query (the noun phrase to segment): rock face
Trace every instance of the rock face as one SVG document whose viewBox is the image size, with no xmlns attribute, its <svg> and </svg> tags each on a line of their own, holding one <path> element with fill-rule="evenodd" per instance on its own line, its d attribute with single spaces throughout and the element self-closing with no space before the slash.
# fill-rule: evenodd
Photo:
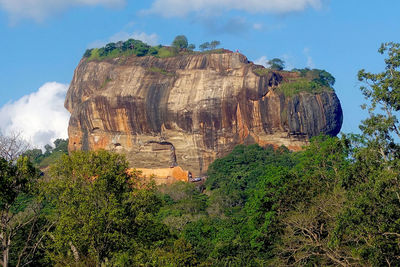
<svg viewBox="0 0 400 267">
<path fill-rule="evenodd" d="M 217 158 L 226 155 L 239 143 L 266 145 L 271 144 L 277 146 L 284 145 L 293 150 L 299 149 L 306 144 L 309 138 L 321 133 L 336 135 L 340 130 L 342 122 L 342 111 L 339 100 L 334 92 L 327 91 L 319 94 L 301 93 L 287 98 L 275 88 L 297 74 L 285 72 L 273 72 L 260 76 L 252 70 L 260 67 L 248 61 L 246 57 L 238 53 L 227 53 L 218 54 L 206 54 L 184 55 L 163 59 L 150 56 L 107 59 L 102 61 L 89 61 L 82 59 L 76 70 L 65 101 L 65 107 L 72 113 L 69 125 L 69 150 L 91 150 L 102 149 L 113 150 L 125 153 L 132 166 L 139 168 L 166 168 L 178 165 L 196 175 L 205 173 L 210 163 Z"/>
</svg>

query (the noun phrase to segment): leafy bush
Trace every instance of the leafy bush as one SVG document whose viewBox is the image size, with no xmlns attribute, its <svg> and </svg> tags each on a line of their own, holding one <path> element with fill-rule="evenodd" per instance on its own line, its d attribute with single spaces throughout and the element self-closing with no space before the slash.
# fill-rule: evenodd
<svg viewBox="0 0 400 267">
<path fill-rule="evenodd" d="M 271 70 L 266 68 L 256 68 L 258 69 L 254 69 L 253 72 L 260 76 L 267 76 L 269 72 L 270 74 Z"/>
<path fill-rule="evenodd" d="M 295 71 L 300 73 L 301 77 L 304 77 L 317 83 L 322 86 L 331 87 L 335 84 L 335 78 L 328 72 L 324 70 L 304 68 L 305 69 L 294 69 L 291 71 Z"/>
<path fill-rule="evenodd" d="M 298 72 L 300 75 L 300 77 L 294 78 L 289 78 L 287 82 L 282 83 L 277 87 L 276 91 L 281 93 L 288 97 L 291 97 L 298 94 L 302 92 L 306 92 L 316 94 L 326 91 L 333 91 L 332 87 L 335 82 L 335 78 L 331 74 L 324 70 L 314 69 L 311 70 L 307 68 L 303 69 L 293 69 L 292 72 Z M 252 70 L 257 76 L 267 76 L 267 74 L 274 71 L 274 68 L 265 68 L 261 67 Z"/>
<path fill-rule="evenodd" d="M 177 51 L 171 48 L 167 47 L 158 47 L 157 49 L 157 53 L 153 55 L 159 58 L 165 58 L 172 57 L 177 55 Z"/>
<path fill-rule="evenodd" d="M 325 91 L 332 91 L 334 90 L 330 87 L 324 86 L 312 80 L 312 81 L 309 80 L 305 78 L 301 78 L 294 81 L 280 84 L 277 88 L 276 90 L 279 92 L 283 93 L 285 96 L 290 97 L 294 95 L 298 94 L 302 92 L 306 92 L 310 93 L 315 94 L 321 93 Z"/>
</svg>

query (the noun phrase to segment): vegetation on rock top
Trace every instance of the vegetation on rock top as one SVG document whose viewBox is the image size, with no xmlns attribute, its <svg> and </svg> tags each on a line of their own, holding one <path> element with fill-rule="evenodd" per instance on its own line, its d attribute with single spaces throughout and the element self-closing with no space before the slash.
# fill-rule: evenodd
<svg viewBox="0 0 400 267">
<path fill-rule="evenodd" d="M 280 84 L 275 90 L 279 92 L 288 97 L 291 97 L 298 94 L 302 92 L 307 92 L 313 94 L 318 94 L 324 92 L 330 92 L 334 91 L 333 86 L 335 82 L 335 78 L 328 72 L 324 70 L 304 68 L 305 69 L 294 69 L 290 72 L 294 72 L 298 74 L 298 77 L 290 77 Z M 276 72 L 283 74 L 288 72 L 283 70 L 284 63 L 282 60 L 274 59 L 274 61 L 271 60 L 267 63 L 271 66 L 267 68 L 261 67 L 253 69 L 254 73 L 259 76 L 267 76 L 269 73 Z"/>
<path fill-rule="evenodd" d="M 114 43 L 109 43 L 101 48 L 95 48 L 86 50 L 84 56 L 88 61 L 110 59 L 120 57 L 125 57 L 134 55 L 139 57 L 146 56 L 152 56 L 160 58 L 165 58 L 188 54 L 211 53 L 222 53 L 227 50 L 216 48 L 220 45 L 220 41 L 214 41 L 200 45 L 201 52 L 197 51 L 194 51 L 196 45 L 192 44 L 188 44 L 187 38 L 183 35 L 177 35 L 170 46 L 164 46 L 160 45 L 156 46 L 151 46 L 139 40 L 131 39 Z"/>
<path fill-rule="evenodd" d="M 276 91 L 280 92 L 286 96 L 291 97 L 298 94 L 302 92 L 305 92 L 313 94 L 318 94 L 324 92 L 330 92 L 334 91 L 332 87 L 322 85 L 319 83 L 315 81 L 311 80 L 311 81 L 306 78 L 300 78 L 289 82 L 283 83 L 280 84 L 276 89 Z"/>
<path fill-rule="evenodd" d="M 130 39 L 126 41 L 121 41 L 114 43 L 109 43 L 101 48 L 97 48 L 89 49 L 84 53 L 84 57 L 89 61 L 100 61 L 105 59 L 109 59 L 121 57 L 126 57 L 134 55 L 139 57 L 148 56 L 153 56 L 159 58 L 164 58 L 173 57 L 179 55 L 196 54 L 223 53 L 228 50 L 216 48 L 221 44 L 216 40 L 204 43 L 199 46 L 201 52 L 195 50 L 195 44 L 189 44 L 185 35 L 177 35 L 170 46 L 151 46 L 139 40 Z M 306 69 L 293 69 L 292 71 L 299 73 L 300 79 L 292 79 L 279 85 L 277 91 L 289 97 L 304 92 L 316 94 L 326 91 L 333 91 L 333 86 L 335 82 L 335 78 L 331 74 L 324 70 L 304 68 Z M 265 76 L 272 71 L 283 71 L 286 63 L 278 57 L 268 61 L 269 68 L 257 68 L 252 71 L 260 76 Z M 151 68 L 150 72 L 158 72 L 165 75 L 171 75 L 171 73 L 158 69 Z"/>
</svg>

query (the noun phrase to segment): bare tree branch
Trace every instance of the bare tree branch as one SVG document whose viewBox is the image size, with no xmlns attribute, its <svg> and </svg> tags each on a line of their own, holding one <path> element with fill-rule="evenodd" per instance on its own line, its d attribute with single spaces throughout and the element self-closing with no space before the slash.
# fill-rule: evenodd
<svg viewBox="0 0 400 267">
<path fill-rule="evenodd" d="M 0 132 L 0 157 L 1 157 L 10 162 L 14 162 L 17 158 L 27 151 L 30 147 L 29 143 L 24 140 L 20 132 L 13 132 L 8 135 L 4 135 Z"/>
</svg>

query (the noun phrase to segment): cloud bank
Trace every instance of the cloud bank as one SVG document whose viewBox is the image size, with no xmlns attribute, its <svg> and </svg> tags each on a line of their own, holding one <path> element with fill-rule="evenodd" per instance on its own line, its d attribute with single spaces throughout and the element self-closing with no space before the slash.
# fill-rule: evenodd
<svg viewBox="0 0 400 267">
<path fill-rule="evenodd" d="M 20 132 L 23 138 L 36 147 L 42 148 L 47 144 L 52 144 L 56 138 L 68 138 L 67 128 L 70 115 L 68 111 L 64 108 L 64 103 L 65 95 L 68 89 L 68 85 L 54 82 L 50 82 L 45 84 L 35 92 L 25 96 L 16 101 L 5 104 L 0 110 L 0 129 L 2 133 L 6 135 L 13 132 Z"/>
<path fill-rule="evenodd" d="M 321 8 L 323 0 L 249 0 L 245 1 L 241 0 L 217 0 L 219 1 L 211 0 L 155 0 L 150 9 L 145 12 L 160 14 L 167 17 L 185 16 L 192 12 L 207 13 L 213 13 L 216 9 L 217 11 L 236 10 L 245 11 L 251 13 L 274 13 L 283 14 L 293 12 L 302 11 L 310 7 L 316 9 Z"/>
<path fill-rule="evenodd" d="M 78 6 L 95 6 L 100 5 L 108 7 L 119 7 L 125 4 L 125 0 L 0 0 L 0 8 L 4 10 L 9 13 L 11 20 L 15 22 L 17 20 L 21 18 L 28 18 L 33 19 L 37 21 L 42 21 L 47 17 L 68 8 Z"/>
</svg>

